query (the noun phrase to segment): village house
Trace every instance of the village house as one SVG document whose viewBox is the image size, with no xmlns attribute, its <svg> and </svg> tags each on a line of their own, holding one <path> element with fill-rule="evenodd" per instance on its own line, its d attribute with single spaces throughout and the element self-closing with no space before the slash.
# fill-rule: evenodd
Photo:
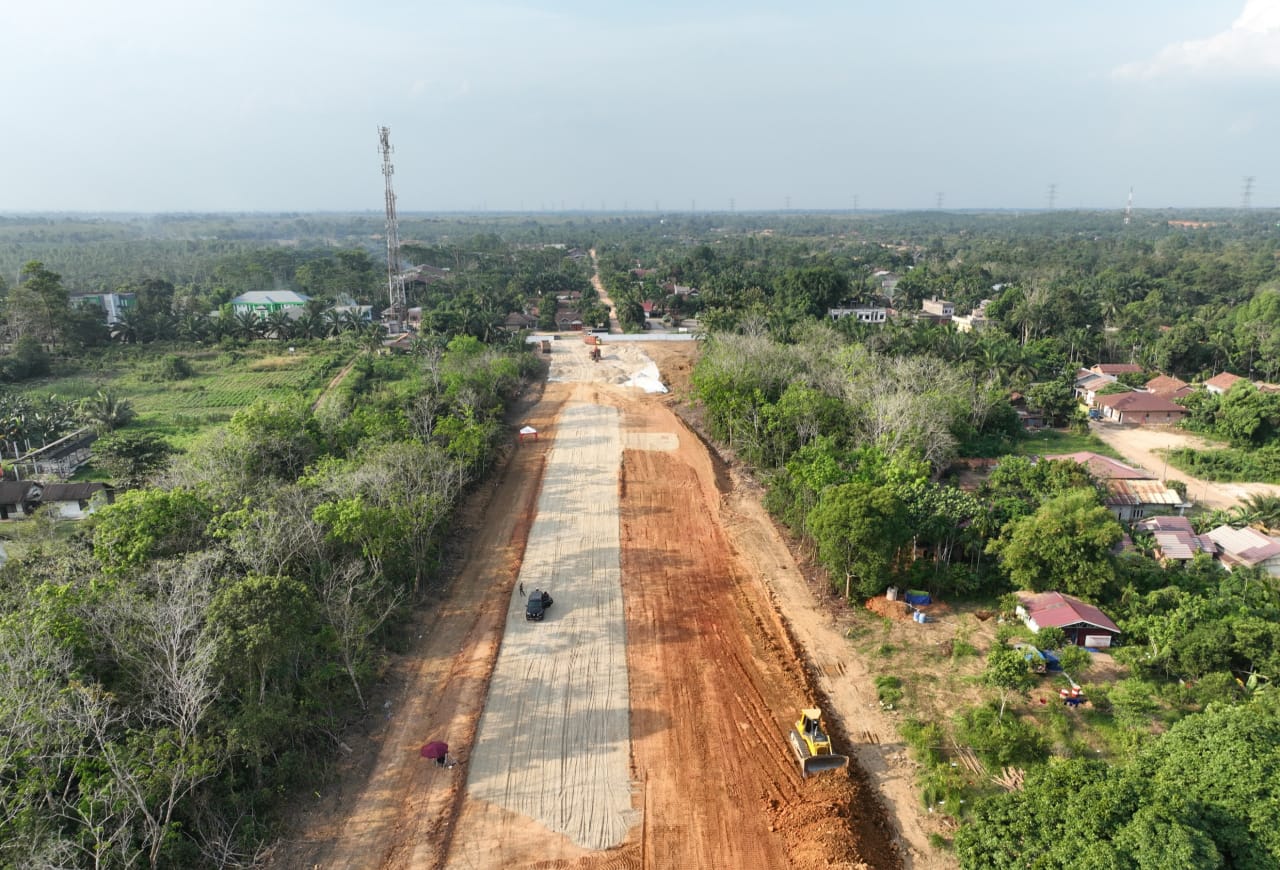
<svg viewBox="0 0 1280 870">
<path fill-rule="evenodd" d="M 941 300 L 935 297 L 923 301 L 920 315 L 921 319 L 927 319 L 937 323 L 950 321 L 954 315 L 954 305 L 951 301 Z"/>
<path fill-rule="evenodd" d="M 1093 477 L 1100 482 L 1104 490 L 1103 503 L 1119 520 L 1129 522 L 1151 516 L 1185 512 L 1190 506 L 1178 493 L 1146 471 L 1089 451 L 1081 451 L 1076 453 L 1045 456 L 1045 460 L 1073 461 L 1085 466 Z"/>
<path fill-rule="evenodd" d="M 1096 374 L 1115 376 L 1126 374 L 1140 374 L 1144 371 L 1141 365 L 1130 363 L 1097 363 L 1089 369 Z"/>
<path fill-rule="evenodd" d="M 952 322 L 958 332 L 980 332 L 989 326 L 991 321 L 986 316 L 986 306 L 991 300 L 985 299 L 967 315 L 956 315 L 952 317 Z"/>
<path fill-rule="evenodd" d="M 1174 563 L 1191 561 L 1198 553 L 1206 553 L 1212 556 L 1218 554 L 1218 547 L 1208 535 L 1196 535 L 1190 520 L 1184 516 L 1156 516 L 1141 520 L 1134 524 L 1134 530 L 1149 533 L 1155 542 L 1155 557 L 1165 565 Z"/>
<path fill-rule="evenodd" d="M 51 512 L 57 517 L 65 519 L 80 519 L 91 514 L 98 503 L 110 503 L 113 499 L 113 492 L 102 482 L 58 483 L 45 483 L 33 480 L 17 481 L 0 481 L 0 521 L 31 516 L 40 510 Z"/>
<path fill-rule="evenodd" d="M 1268 536 L 1252 528 L 1247 527 L 1238 529 L 1227 525 L 1222 525 L 1205 533 L 1219 548 L 1219 561 L 1229 571 L 1237 567 L 1260 567 L 1273 577 L 1280 577 L 1280 539 Z"/>
<path fill-rule="evenodd" d="M 1072 596 L 1050 591 L 1036 594 L 1025 592 L 1018 595 L 1017 614 L 1031 630 L 1036 631 L 1049 626 L 1061 628 L 1064 632 L 1068 642 L 1080 646 L 1096 648 L 1109 648 L 1119 639 L 1121 632 L 1117 625 L 1099 609 Z"/>
<path fill-rule="evenodd" d="M 1185 408 L 1156 394 L 1134 391 L 1099 396 L 1095 396 L 1093 405 L 1100 409 L 1104 419 L 1123 424 L 1140 425 L 1175 425 L 1185 419 L 1191 413 Z"/>
<path fill-rule="evenodd" d="M 855 307 L 828 308 L 828 316 L 834 321 L 853 316 L 859 323 L 882 324 L 887 320 L 887 309 L 882 307 L 854 306 Z"/>
<path fill-rule="evenodd" d="M 1219 396 L 1223 395 L 1229 391 L 1235 384 L 1244 379 L 1229 372 L 1223 372 L 1206 381 L 1203 385 L 1206 391 Z"/>
<path fill-rule="evenodd" d="M 1194 388 L 1184 381 L 1176 377 L 1165 375 L 1159 375 L 1146 382 L 1144 386 L 1145 390 L 1162 398 L 1172 401 L 1194 392 Z"/>
<path fill-rule="evenodd" d="M 1097 373 L 1089 369 L 1078 369 L 1074 382 L 1074 393 L 1086 406 L 1093 407 L 1099 391 L 1105 387 L 1117 382 L 1115 375 Z"/>
</svg>

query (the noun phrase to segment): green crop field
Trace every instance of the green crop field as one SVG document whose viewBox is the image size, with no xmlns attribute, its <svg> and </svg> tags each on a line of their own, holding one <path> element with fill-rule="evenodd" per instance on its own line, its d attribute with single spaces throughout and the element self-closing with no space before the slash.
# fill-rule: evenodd
<svg viewBox="0 0 1280 870">
<path fill-rule="evenodd" d="M 179 447 L 208 428 L 226 423 L 236 411 L 260 400 L 314 402 L 333 376 L 350 357 L 352 349 L 321 342 L 297 345 L 294 353 L 282 353 L 279 344 L 252 345 L 234 350 L 190 349 L 111 348 L 90 368 L 74 368 L 24 385 L 22 392 L 30 397 L 54 395 L 63 400 L 77 400 L 105 389 L 130 402 L 139 415 L 133 426 L 163 434 Z M 173 378 L 170 372 L 175 356 L 191 371 L 189 376 Z"/>
</svg>

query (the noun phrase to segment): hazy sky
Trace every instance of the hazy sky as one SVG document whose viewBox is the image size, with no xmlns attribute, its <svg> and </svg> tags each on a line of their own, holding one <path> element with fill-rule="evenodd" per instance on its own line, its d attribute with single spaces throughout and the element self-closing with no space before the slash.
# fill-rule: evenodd
<svg viewBox="0 0 1280 870">
<path fill-rule="evenodd" d="M 1240 205 L 1244 176 L 1254 176 L 1252 204 L 1280 206 L 1280 0 L 975 0 L 793 0 L 590 0 L 413 0 L 6 0 L 0 21 L 0 211 L 382 210 L 383 195 L 377 127 L 390 126 L 400 211 L 534 209 L 728 210 L 852 208 L 933 208 L 941 192 L 944 207 L 1045 207 L 1054 183 L 1057 207 L 1122 207 L 1132 185 L 1136 207 Z"/>
</svg>

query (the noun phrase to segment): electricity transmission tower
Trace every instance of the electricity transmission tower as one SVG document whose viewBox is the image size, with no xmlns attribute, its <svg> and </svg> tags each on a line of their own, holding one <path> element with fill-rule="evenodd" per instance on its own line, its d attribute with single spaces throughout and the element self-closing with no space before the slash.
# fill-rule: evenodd
<svg viewBox="0 0 1280 870">
<path fill-rule="evenodd" d="M 388 288 L 390 301 L 389 312 L 386 320 L 389 332 L 398 332 L 402 330 L 407 316 L 407 301 L 403 275 L 401 270 L 396 201 L 392 179 L 394 169 L 391 159 L 392 148 L 389 137 L 389 127 L 379 127 L 380 149 L 382 156 L 382 171 L 385 181 L 385 196 Z"/>
<path fill-rule="evenodd" d="M 1255 180 L 1255 176 L 1244 176 L 1243 181 L 1241 204 L 1241 209 L 1248 210 L 1251 206 L 1251 199 L 1253 184 Z"/>
</svg>

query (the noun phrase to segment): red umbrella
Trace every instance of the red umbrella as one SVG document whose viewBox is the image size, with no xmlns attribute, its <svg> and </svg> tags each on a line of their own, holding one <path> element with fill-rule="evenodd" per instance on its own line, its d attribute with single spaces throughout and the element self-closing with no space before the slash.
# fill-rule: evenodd
<svg viewBox="0 0 1280 870">
<path fill-rule="evenodd" d="M 447 756 L 448 748 L 448 744 L 440 741 L 433 741 L 422 746 L 420 752 L 421 757 L 429 759 L 442 759 Z"/>
</svg>

